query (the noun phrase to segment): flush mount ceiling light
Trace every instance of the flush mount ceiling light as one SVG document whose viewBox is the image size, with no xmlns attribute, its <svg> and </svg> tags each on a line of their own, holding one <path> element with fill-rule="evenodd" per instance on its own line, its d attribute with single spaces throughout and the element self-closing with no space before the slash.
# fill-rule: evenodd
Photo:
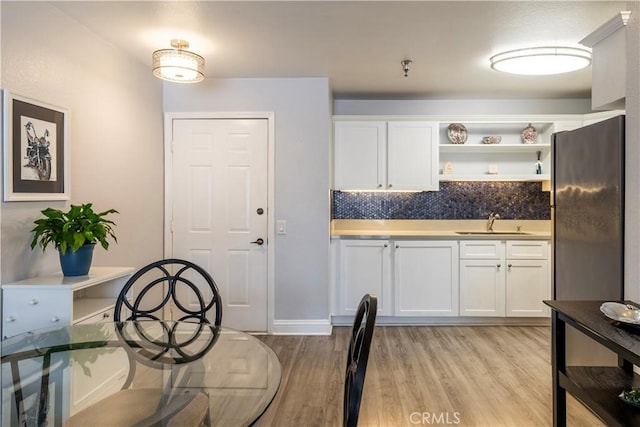
<svg viewBox="0 0 640 427">
<path fill-rule="evenodd" d="M 591 64 L 591 55 L 590 51 L 584 49 L 571 47 L 535 47 L 508 51 L 495 55 L 490 58 L 491 68 L 495 70 L 514 74 L 531 75 L 548 75 L 564 73 L 578 70 L 586 67 Z"/>
<path fill-rule="evenodd" d="M 175 49 L 164 49 L 155 51 L 152 56 L 153 62 L 153 74 L 157 77 L 168 81 L 184 83 L 193 83 L 202 81 L 204 78 L 204 57 L 183 49 L 190 47 L 186 40 L 172 39 L 171 46 Z"/>
</svg>

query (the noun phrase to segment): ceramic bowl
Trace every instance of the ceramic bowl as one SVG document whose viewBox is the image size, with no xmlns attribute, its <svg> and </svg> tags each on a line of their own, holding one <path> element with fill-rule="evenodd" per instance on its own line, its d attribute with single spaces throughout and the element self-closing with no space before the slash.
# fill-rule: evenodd
<svg viewBox="0 0 640 427">
<path fill-rule="evenodd" d="M 457 123 L 453 123 L 448 126 L 447 131 L 447 136 L 451 143 L 456 144 L 463 144 L 467 141 L 468 133 L 466 128 L 463 124 Z"/>
<path fill-rule="evenodd" d="M 482 143 L 487 144 L 499 144 L 501 141 L 501 136 L 486 136 L 482 138 Z"/>
</svg>

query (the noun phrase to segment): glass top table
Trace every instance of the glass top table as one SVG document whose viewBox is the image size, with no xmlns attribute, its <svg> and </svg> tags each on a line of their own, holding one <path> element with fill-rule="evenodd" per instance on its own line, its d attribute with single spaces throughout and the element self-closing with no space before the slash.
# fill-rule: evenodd
<svg viewBox="0 0 640 427">
<path fill-rule="evenodd" d="M 275 396 L 280 384 L 281 368 L 277 356 L 267 345 L 251 335 L 231 329 L 204 324 L 184 322 L 140 321 L 72 325 L 61 328 L 37 330 L 6 339 L 1 343 L 2 379 L 2 425 L 81 425 L 91 414 L 102 413 L 119 393 L 128 392 L 127 400 L 151 396 L 158 401 L 146 415 L 143 409 L 132 411 L 110 411 L 124 417 L 112 422 L 140 425 L 154 425 L 182 409 L 192 397 L 201 393 L 208 398 L 208 425 L 237 426 L 249 425 L 259 418 Z"/>
</svg>

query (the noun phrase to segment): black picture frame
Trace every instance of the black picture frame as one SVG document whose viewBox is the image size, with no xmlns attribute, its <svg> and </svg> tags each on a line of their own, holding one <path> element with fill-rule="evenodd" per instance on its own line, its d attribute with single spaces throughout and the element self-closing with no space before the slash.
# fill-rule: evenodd
<svg viewBox="0 0 640 427">
<path fill-rule="evenodd" d="M 28 98 L 3 90 L 4 184 L 4 201 L 33 201 L 70 200 L 70 158 L 69 135 L 69 110 Z"/>
</svg>

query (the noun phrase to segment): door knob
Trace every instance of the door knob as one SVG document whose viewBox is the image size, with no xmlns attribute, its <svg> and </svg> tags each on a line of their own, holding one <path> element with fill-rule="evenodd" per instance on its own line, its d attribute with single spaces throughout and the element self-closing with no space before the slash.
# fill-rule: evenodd
<svg viewBox="0 0 640 427">
<path fill-rule="evenodd" d="M 260 245 L 260 246 L 264 244 L 264 240 L 261 238 L 259 238 L 255 241 L 249 243 Z"/>
</svg>

